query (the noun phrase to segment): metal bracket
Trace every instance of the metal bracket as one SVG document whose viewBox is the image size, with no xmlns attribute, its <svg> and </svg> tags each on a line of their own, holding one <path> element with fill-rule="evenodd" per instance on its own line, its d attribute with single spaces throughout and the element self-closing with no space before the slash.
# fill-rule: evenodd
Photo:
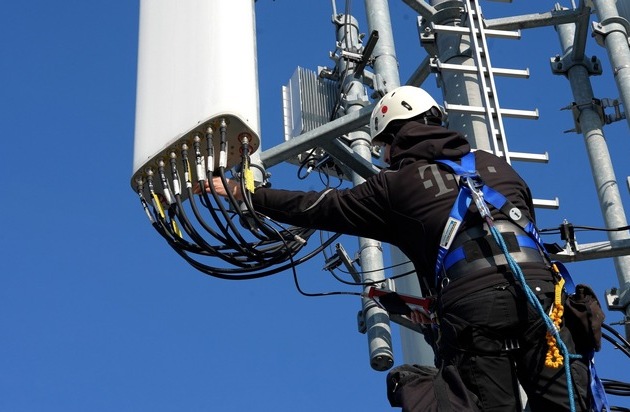
<svg viewBox="0 0 630 412">
<path fill-rule="evenodd" d="M 602 105 L 600 99 L 593 98 L 591 102 L 583 103 L 579 103 L 573 102 L 568 106 L 561 109 L 561 110 L 565 110 L 570 109 L 572 111 L 575 127 L 574 129 L 566 130 L 565 133 L 571 132 L 582 133 L 582 130 L 580 124 L 580 119 L 581 111 L 587 108 L 594 110 L 597 114 L 601 120 L 602 124 L 605 124 L 606 120 Z"/>
<path fill-rule="evenodd" d="M 579 251 L 578 245 L 575 237 L 575 233 L 574 226 L 565 219 L 559 228 L 560 230 L 561 239 L 566 242 L 565 250 L 574 253 Z"/>
<path fill-rule="evenodd" d="M 340 54 L 340 58 L 341 57 L 356 63 L 360 61 L 363 57 L 364 56 L 360 53 L 352 52 L 344 50 L 342 50 Z"/>
<path fill-rule="evenodd" d="M 342 263 L 346 268 L 346 269 L 350 274 L 356 283 L 360 283 L 362 278 L 354 266 L 354 260 L 351 259 L 341 244 L 337 242 L 336 247 L 337 255 Z"/>
<path fill-rule="evenodd" d="M 363 75 L 364 71 L 366 65 L 370 62 L 373 51 L 379 39 L 378 31 L 373 30 L 370 35 L 361 55 L 361 58 L 355 68 L 354 77 L 357 78 Z"/>
<path fill-rule="evenodd" d="M 429 55 L 433 56 L 437 55 L 437 51 L 435 33 L 431 26 L 431 22 L 429 22 L 421 16 L 418 16 L 417 21 L 419 41 L 421 46 L 426 50 Z"/>
<path fill-rule="evenodd" d="M 429 55 L 437 55 L 437 48 L 435 40 L 435 31 L 432 26 L 432 24 L 446 24 L 462 20 L 465 10 L 460 0 L 444 1 L 435 7 L 435 12 L 429 16 L 424 16 L 422 15 L 418 17 L 418 28 L 420 43 L 422 47 L 426 49 Z"/>
<path fill-rule="evenodd" d="M 595 56 L 588 58 L 584 57 L 583 59 L 575 61 L 570 54 L 563 56 L 557 55 L 551 58 L 550 61 L 552 73 L 558 75 L 566 75 L 571 68 L 577 65 L 581 65 L 587 69 L 589 75 L 602 75 L 602 65 L 600 60 Z"/>
<path fill-rule="evenodd" d="M 383 78 L 381 74 L 377 74 L 374 78 L 373 85 L 374 92 L 372 96 L 375 99 L 379 99 L 383 97 L 388 92 L 386 82 L 384 78 Z"/>
<path fill-rule="evenodd" d="M 612 288 L 605 291 L 605 295 L 607 306 L 609 311 L 624 311 L 624 306 L 620 304 L 619 294 L 617 288 Z"/>
<path fill-rule="evenodd" d="M 630 46 L 630 40 L 629 36 L 630 30 L 630 23 L 622 17 L 618 16 L 612 16 L 600 22 L 592 22 L 592 27 L 593 35 L 598 45 L 605 48 L 605 37 L 609 34 L 617 31 L 623 33 L 628 40 Z"/>
<path fill-rule="evenodd" d="M 605 114 L 605 120 L 606 124 L 610 124 L 612 123 L 626 118 L 625 112 L 622 112 L 620 107 L 623 103 L 618 99 L 603 98 L 601 100 L 602 106 L 604 110 L 609 107 L 612 107 L 614 111 L 614 114 Z"/>
</svg>

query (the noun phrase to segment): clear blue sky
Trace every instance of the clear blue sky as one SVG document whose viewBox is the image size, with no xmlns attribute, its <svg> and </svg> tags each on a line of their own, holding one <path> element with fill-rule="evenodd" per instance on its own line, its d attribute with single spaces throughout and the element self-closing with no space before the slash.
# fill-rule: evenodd
<svg viewBox="0 0 630 412">
<path fill-rule="evenodd" d="M 4 145 L 1 165 L 3 217 L 0 245 L 0 411 L 388 411 L 383 374 L 370 369 L 366 338 L 355 330 L 359 300 L 351 297 L 306 298 L 296 292 L 289 272 L 259 281 L 229 282 L 206 277 L 183 262 L 152 229 L 131 187 L 139 1 L 69 0 L 58 1 L 28 0 L 5 3 L 0 18 L 0 128 Z M 540 121 L 509 121 L 506 131 L 511 150 L 550 154 L 550 164 L 515 165 L 530 184 L 537 199 L 560 198 L 560 210 L 539 212 L 540 228 L 557 227 L 565 218 L 578 225 L 603 226 L 582 136 L 562 132 L 573 127 L 571 113 L 558 110 L 573 101 L 567 80 L 550 74 L 549 58 L 559 52 L 559 43 L 552 28 L 524 31 L 521 41 L 493 40 L 490 45 L 495 67 L 531 68 L 530 80 L 501 80 L 499 96 L 505 108 L 540 109 Z M 261 0 L 256 3 L 263 149 L 282 142 L 281 89 L 298 65 L 311 69 L 333 64 L 327 57 L 335 42 L 329 1 Z M 390 0 L 403 83 L 426 54 L 416 40 L 416 13 L 401 2 Z M 624 202 L 628 205 L 628 127 L 624 121 L 605 128 Z M 592 284 L 602 300 L 605 290 L 618 284 L 611 260 L 569 265 L 576 280 Z M 629 382 L 628 360 L 606 343 L 597 358 L 600 376 Z M 482 2 L 487 18 L 551 10 L 555 2 L 515 0 L 514 4 Z M 297 269 L 304 288 L 311 292 L 343 289 L 322 270 L 322 258 Z M 606 53 L 589 39 L 587 54 L 602 58 L 605 75 L 592 79 L 596 97 L 617 98 Z M 322 187 L 317 177 L 298 183 L 293 166 L 272 168 L 274 185 L 318 189 Z M 578 243 L 606 240 L 602 233 L 578 233 Z M 363 1 L 351 3 L 364 33 L 368 29 L 362 17 Z M 357 247 L 354 239 L 345 239 L 344 246 L 353 255 Z M 620 321 L 620 313 L 608 313 L 608 322 Z M 425 86 L 434 93 L 436 80 L 429 78 Z M 628 399 L 616 398 L 614 403 L 627 406 Z M 403 358 L 397 345 L 397 364 Z M 338 1 L 339 12 L 346 2 Z"/>
</svg>

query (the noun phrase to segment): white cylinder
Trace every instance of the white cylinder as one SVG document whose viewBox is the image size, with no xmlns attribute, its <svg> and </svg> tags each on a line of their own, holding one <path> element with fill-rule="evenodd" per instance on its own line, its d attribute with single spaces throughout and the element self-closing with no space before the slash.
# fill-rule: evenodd
<svg viewBox="0 0 630 412">
<path fill-rule="evenodd" d="M 247 133 L 251 150 L 257 150 L 260 144 L 259 134 L 260 129 L 254 9 L 254 0 L 231 0 L 227 1 L 205 0 L 141 0 L 140 13 L 134 157 L 132 187 L 161 158 L 168 159 L 171 151 L 178 152 L 184 142 L 190 144 L 196 133 L 203 136 L 210 125 L 214 131 L 214 145 L 217 152 L 219 147 L 219 125 L 222 118 L 227 122 L 228 166 L 240 161 L 240 135 Z"/>
</svg>

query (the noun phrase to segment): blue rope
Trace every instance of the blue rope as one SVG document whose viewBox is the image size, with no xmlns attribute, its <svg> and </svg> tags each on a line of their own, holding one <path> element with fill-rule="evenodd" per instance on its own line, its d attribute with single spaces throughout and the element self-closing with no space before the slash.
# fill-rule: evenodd
<svg viewBox="0 0 630 412">
<path fill-rule="evenodd" d="M 565 359 L 564 366 L 568 389 L 568 395 L 570 406 L 570 412 L 576 412 L 572 378 L 570 368 L 570 359 L 577 359 L 583 357 L 578 354 L 570 354 L 566 346 L 560 337 L 559 332 L 533 292 L 526 282 L 524 276 L 520 267 L 514 259 L 509 253 L 507 246 L 501 234 L 488 218 L 487 220 L 492 234 L 495 240 L 502 250 L 505 256 L 510 268 L 525 290 L 529 303 L 533 305 L 539 314 L 543 319 L 549 331 L 555 338 Z"/>
</svg>

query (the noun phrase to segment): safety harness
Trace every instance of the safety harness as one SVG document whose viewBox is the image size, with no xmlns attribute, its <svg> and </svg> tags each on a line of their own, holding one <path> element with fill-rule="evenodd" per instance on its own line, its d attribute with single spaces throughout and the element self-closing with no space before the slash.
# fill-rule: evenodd
<svg viewBox="0 0 630 412">
<path fill-rule="evenodd" d="M 448 278 L 445 274 L 447 269 L 464 258 L 462 248 L 456 248 L 449 252 L 455 238 L 472 202 L 474 202 L 478 210 L 488 227 L 494 239 L 502 251 L 512 272 L 522 285 L 528 300 L 536 309 L 545 322 L 548 330 L 548 341 L 558 346 L 565 360 L 564 365 L 571 411 L 575 411 L 575 404 L 569 358 L 582 358 L 582 355 L 570 354 L 559 335 L 558 321 L 554 322 L 545 311 L 536 296 L 527 285 L 522 270 L 516 261 L 510 254 L 504 238 L 492 218 L 488 204 L 498 210 L 512 222 L 524 230 L 527 236 L 517 236 L 517 241 L 520 247 L 535 248 L 550 262 L 557 273 L 564 281 L 564 289 L 567 294 L 574 294 L 575 287 L 566 267 L 560 262 L 552 261 L 546 250 L 534 225 L 517 207 L 504 196 L 485 184 L 476 170 L 474 153 L 470 152 L 461 158 L 461 165 L 449 159 L 436 159 L 436 161 L 448 167 L 459 179 L 460 189 L 441 236 L 435 270 L 435 287 L 448 283 Z M 595 411 L 610 411 L 601 380 L 598 378 L 594 365 L 594 357 L 591 352 L 589 358 L 591 377 L 591 391 L 593 395 Z M 561 358 L 556 350 L 555 357 Z"/>
<path fill-rule="evenodd" d="M 489 204 L 504 214 L 511 221 L 523 229 L 528 236 L 517 236 L 518 246 L 538 249 L 545 257 L 549 258 L 534 224 L 511 202 L 500 193 L 485 185 L 475 168 L 475 158 L 472 152 L 461 158 L 461 165 L 447 159 L 436 159 L 436 162 L 443 164 L 451 169 L 454 174 L 460 179 L 460 190 L 451 211 L 440 240 L 435 270 L 436 280 L 436 286 L 441 283 L 445 270 L 463 258 L 463 252 L 461 248 L 448 252 L 467 213 L 472 200 L 490 229 L 494 227 L 493 219 L 487 204 Z"/>
</svg>

